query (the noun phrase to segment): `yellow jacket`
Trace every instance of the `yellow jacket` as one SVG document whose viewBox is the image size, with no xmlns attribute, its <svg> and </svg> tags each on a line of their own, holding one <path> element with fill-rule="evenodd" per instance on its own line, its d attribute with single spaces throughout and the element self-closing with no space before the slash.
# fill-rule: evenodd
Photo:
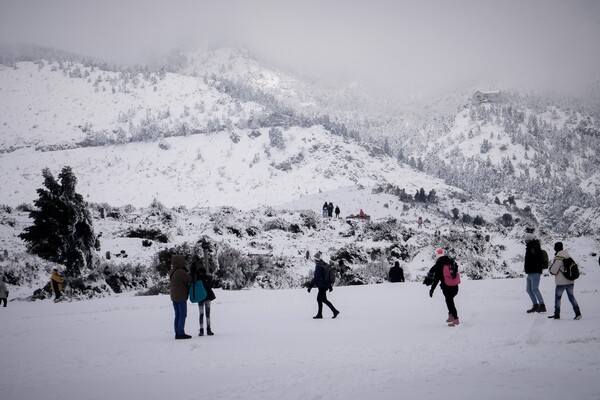
<svg viewBox="0 0 600 400">
<path fill-rule="evenodd" d="M 51 277 L 51 281 L 57 282 L 59 291 L 62 291 L 62 287 L 63 279 L 57 272 L 53 271 Z M 53 287 L 54 287 L 51 282 L 51 288 L 53 291 Z"/>
</svg>

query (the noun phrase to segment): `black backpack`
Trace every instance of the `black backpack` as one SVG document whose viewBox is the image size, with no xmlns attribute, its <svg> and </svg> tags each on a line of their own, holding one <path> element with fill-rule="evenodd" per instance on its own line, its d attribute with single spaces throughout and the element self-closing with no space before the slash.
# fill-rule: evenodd
<svg viewBox="0 0 600 400">
<path fill-rule="evenodd" d="M 549 258 L 548 253 L 544 250 L 542 248 L 541 252 L 542 258 L 542 269 L 547 269 L 549 265 Z"/>
<path fill-rule="evenodd" d="M 328 264 L 327 265 L 324 269 L 324 279 L 328 284 L 332 286 L 335 284 L 336 278 L 336 273 L 335 269 L 332 265 Z"/>
<path fill-rule="evenodd" d="M 562 273 L 566 279 L 574 281 L 575 280 L 580 276 L 580 272 L 577 264 L 572 258 L 568 257 L 563 260 L 563 269 Z"/>
</svg>

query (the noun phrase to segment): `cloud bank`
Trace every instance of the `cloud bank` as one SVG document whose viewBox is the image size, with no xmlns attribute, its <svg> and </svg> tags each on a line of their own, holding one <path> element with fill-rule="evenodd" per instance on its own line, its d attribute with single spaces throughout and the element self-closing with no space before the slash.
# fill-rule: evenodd
<svg viewBox="0 0 600 400">
<path fill-rule="evenodd" d="M 560 0 L 498 1 L 474 0 L 442 1 L 331 0 L 327 1 L 242 0 L 201 1 L 63 0 L 0 0 L 0 40 L 7 43 L 24 42 L 48 46 L 101 58 L 108 61 L 129 63 L 142 62 L 148 57 L 182 47 L 235 45 L 244 47 L 272 64 L 308 74 L 317 78 L 359 82 L 386 89 L 391 93 L 408 93 L 446 90 L 474 83 L 508 84 L 547 88 L 578 87 L 600 76 L 600 2 L 592 0 Z"/>
</svg>

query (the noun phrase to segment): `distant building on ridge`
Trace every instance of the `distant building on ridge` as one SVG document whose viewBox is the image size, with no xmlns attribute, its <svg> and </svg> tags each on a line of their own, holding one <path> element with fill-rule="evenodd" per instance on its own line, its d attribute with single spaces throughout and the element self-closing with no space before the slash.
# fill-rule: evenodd
<svg viewBox="0 0 600 400">
<path fill-rule="evenodd" d="M 492 102 L 500 99 L 501 97 L 501 91 L 499 90 L 497 91 L 486 91 L 488 92 L 477 91 L 473 94 L 473 98 L 477 101 L 481 103 L 486 102 Z"/>
</svg>

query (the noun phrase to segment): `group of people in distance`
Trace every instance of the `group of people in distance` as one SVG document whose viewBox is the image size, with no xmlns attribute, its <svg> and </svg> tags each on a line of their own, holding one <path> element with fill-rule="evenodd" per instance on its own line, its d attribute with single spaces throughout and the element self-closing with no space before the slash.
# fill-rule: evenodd
<svg viewBox="0 0 600 400">
<path fill-rule="evenodd" d="M 541 247 L 540 241 L 530 234 L 525 237 L 526 251 L 524 264 L 524 268 L 526 275 L 526 290 L 532 302 L 532 306 L 526 313 L 543 313 L 547 311 L 543 297 L 539 287 L 542 274 L 544 269 L 548 268 L 550 274 L 555 276 L 555 292 L 554 313 L 547 318 L 554 319 L 560 319 L 562 294 L 566 291 L 575 315 L 574 319 L 578 321 L 582 317 L 580 308 L 574 294 L 574 280 L 568 279 L 566 275 L 564 260 L 570 259 L 569 253 L 565 250 L 562 242 L 557 242 L 554 244 L 555 256 L 549 266 L 547 254 Z"/>
<path fill-rule="evenodd" d="M 325 218 L 332 218 L 332 217 L 335 212 L 335 219 L 339 218 L 340 210 L 339 206 L 335 206 L 335 209 L 332 202 L 325 202 L 322 209 L 322 216 Z"/>
</svg>

